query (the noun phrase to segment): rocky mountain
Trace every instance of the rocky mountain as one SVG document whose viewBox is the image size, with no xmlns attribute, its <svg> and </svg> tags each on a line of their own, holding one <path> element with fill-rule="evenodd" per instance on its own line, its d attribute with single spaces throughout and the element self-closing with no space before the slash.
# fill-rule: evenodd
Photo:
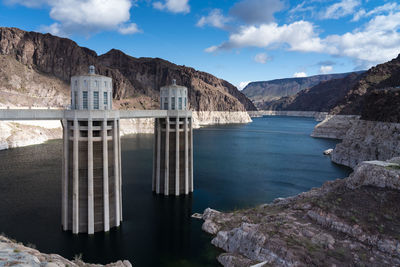
<svg viewBox="0 0 400 267">
<path fill-rule="evenodd" d="M 251 82 L 244 88 L 242 92 L 255 103 L 256 106 L 261 109 L 263 108 L 264 102 L 269 102 L 273 100 L 276 100 L 282 97 L 289 97 L 294 95 L 303 90 L 314 86 L 322 82 L 334 79 L 342 78 L 348 75 L 350 73 L 345 73 L 341 74 L 337 74 L 319 75 L 301 78 L 293 78 L 279 79 L 268 81 Z"/>
<path fill-rule="evenodd" d="M 366 72 L 363 76 L 351 89 L 332 111 L 333 114 L 340 114 L 344 115 L 353 114 L 362 115 L 362 118 L 367 118 L 370 120 L 382 120 L 394 122 L 400 122 L 400 113 L 395 114 L 391 113 L 398 110 L 399 100 L 399 94 L 397 89 L 395 88 L 400 86 L 400 54 L 398 57 L 388 62 L 373 67 Z"/>
<path fill-rule="evenodd" d="M 274 101 L 265 102 L 259 106 L 260 109 L 265 110 L 301 111 L 308 111 L 329 112 L 332 108 L 336 107 L 341 100 L 345 97 L 350 90 L 361 78 L 363 74 L 351 73 L 343 78 L 324 81 L 310 88 L 303 90 L 292 96 L 288 97 L 283 97 Z"/>
<path fill-rule="evenodd" d="M 107 53 L 99 56 L 93 51 L 87 48 L 81 47 L 71 40 L 50 35 L 33 32 L 28 32 L 15 28 L 0 27 L 0 51 L 2 75 L 0 89 L 1 95 L 9 96 L 10 94 L 31 95 L 30 105 L 42 105 L 43 101 L 34 98 L 31 86 L 36 83 L 34 78 L 42 80 L 40 87 L 41 95 L 52 95 L 64 100 L 68 99 L 68 86 L 71 76 L 86 73 L 89 65 L 95 65 L 97 73 L 113 77 L 113 96 L 120 108 L 153 109 L 159 107 L 159 87 L 171 83 L 174 78 L 178 84 L 188 87 L 189 105 L 192 110 L 207 111 L 243 111 L 256 109 L 252 102 L 233 85 L 210 74 L 198 71 L 192 68 L 176 65 L 170 62 L 157 58 L 136 58 L 129 56 L 118 50 L 111 50 Z M 21 72 L 14 73 L 4 66 L 10 66 L 14 69 L 20 69 Z M 3 104 L 20 104 L 7 96 L 8 102 Z M 44 80 L 53 80 L 53 86 L 48 86 Z M 49 104 L 66 105 L 64 101 Z"/>
</svg>

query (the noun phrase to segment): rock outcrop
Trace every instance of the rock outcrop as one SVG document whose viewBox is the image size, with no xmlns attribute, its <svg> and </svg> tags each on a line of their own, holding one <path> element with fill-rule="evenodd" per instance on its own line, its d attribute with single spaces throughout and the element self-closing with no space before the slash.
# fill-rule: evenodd
<svg viewBox="0 0 400 267">
<path fill-rule="evenodd" d="M 354 115 L 356 116 L 346 115 L 327 115 L 323 121 L 316 125 L 311 135 L 313 137 L 322 138 L 339 139 L 343 139 L 350 128 L 359 120 L 360 116 Z"/>
<path fill-rule="evenodd" d="M 370 160 L 386 160 L 391 158 L 400 156 L 400 123 L 379 122 L 362 120 L 353 121 L 353 124 L 347 132 L 342 136 L 342 142 L 337 145 L 331 156 L 332 161 L 336 163 L 354 168 L 358 164 L 363 161 Z"/>
<path fill-rule="evenodd" d="M 212 240 L 212 244 L 226 251 L 218 257 L 219 262 L 226 266 L 248 266 L 260 262 L 260 266 L 392 266 L 400 265 L 400 229 L 397 222 L 400 218 L 400 208 L 392 204 L 400 201 L 400 158 L 395 158 L 386 162 L 375 161 L 361 163 L 348 178 L 327 182 L 320 188 L 316 188 L 296 196 L 283 199 L 277 199 L 271 204 L 262 205 L 255 208 L 227 213 L 206 209 L 203 215 L 203 230 L 215 236 Z"/>
<path fill-rule="evenodd" d="M 20 266 L 43 267 L 99 267 L 103 266 L 108 267 L 132 267 L 131 263 L 126 260 L 113 263 L 105 265 L 95 264 L 89 264 L 84 262 L 78 257 L 73 260 L 68 260 L 59 255 L 55 254 L 45 254 L 33 248 L 32 249 L 33 245 L 29 245 L 29 247 L 0 235 L 0 266 Z"/>
</svg>

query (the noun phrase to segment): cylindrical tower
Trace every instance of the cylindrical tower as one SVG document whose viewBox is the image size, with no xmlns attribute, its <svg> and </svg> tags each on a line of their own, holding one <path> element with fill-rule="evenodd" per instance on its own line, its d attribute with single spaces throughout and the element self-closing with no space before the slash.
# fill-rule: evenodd
<svg viewBox="0 0 400 267">
<path fill-rule="evenodd" d="M 71 110 L 66 110 L 64 120 L 62 121 L 63 129 L 64 154 L 62 184 L 62 219 L 63 231 L 72 230 L 73 234 L 84 233 L 93 234 L 94 232 L 107 231 L 112 227 L 119 226 L 122 219 L 121 172 L 121 156 L 119 128 L 119 112 L 112 110 L 112 78 L 96 75 L 94 66 L 90 66 L 88 75 L 71 77 Z"/>
<path fill-rule="evenodd" d="M 159 118 L 155 120 L 155 133 L 153 171 L 153 183 L 152 190 L 158 194 L 179 196 L 180 195 L 186 195 L 193 191 L 193 153 L 192 149 L 193 145 L 193 126 L 191 113 L 178 111 L 187 111 L 187 88 L 182 86 L 177 86 L 175 79 L 172 85 L 160 88 L 160 99 L 161 109 L 168 110 L 168 116 L 165 118 Z M 179 114 L 185 114 L 180 117 Z"/>
</svg>

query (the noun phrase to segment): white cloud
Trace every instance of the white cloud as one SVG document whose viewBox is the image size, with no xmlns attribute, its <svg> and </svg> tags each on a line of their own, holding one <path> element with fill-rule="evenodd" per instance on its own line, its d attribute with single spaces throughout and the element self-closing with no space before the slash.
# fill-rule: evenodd
<svg viewBox="0 0 400 267">
<path fill-rule="evenodd" d="M 197 22 L 196 26 L 200 27 L 204 27 L 205 25 L 209 25 L 218 28 L 223 29 L 226 27 L 225 25 L 230 19 L 224 16 L 221 11 L 220 9 L 215 9 L 211 11 L 208 16 L 202 16 L 198 22 Z"/>
<path fill-rule="evenodd" d="M 370 67 L 373 65 L 387 61 L 397 56 L 400 52 L 400 35 L 399 31 L 400 27 L 400 12 L 392 14 L 377 16 L 371 20 L 361 29 L 357 29 L 352 32 L 349 32 L 342 35 L 332 35 L 323 40 L 325 44 L 326 50 L 329 54 L 354 58 L 358 64 L 364 67 Z"/>
<path fill-rule="evenodd" d="M 257 63 L 265 64 L 269 59 L 268 55 L 265 53 L 259 53 L 261 54 L 257 54 L 254 58 L 254 61 L 259 62 Z"/>
<path fill-rule="evenodd" d="M 173 13 L 188 13 L 190 12 L 190 8 L 189 3 L 188 5 L 189 0 L 165 0 L 165 2 L 155 2 L 153 3 L 153 7 L 159 10 L 166 10 Z"/>
<path fill-rule="evenodd" d="M 400 10 L 400 6 L 396 3 L 386 3 L 385 5 L 379 6 L 368 12 L 367 13 L 364 9 L 360 9 L 353 17 L 352 21 L 357 21 L 364 17 L 369 17 L 375 15 L 384 13 L 389 12 L 394 12 Z"/>
<path fill-rule="evenodd" d="M 298 51 L 321 51 L 323 48 L 318 37 L 317 37 L 312 24 L 305 21 L 299 21 L 288 25 L 279 26 L 275 23 L 265 24 L 258 26 L 250 25 L 252 26 L 242 26 L 237 33 L 231 34 L 229 40 L 219 46 L 214 46 L 206 49 L 207 52 L 213 52 L 220 49 L 227 49 L 244 47 L 248 46 L 263 47 L 267 47 L 278 44 L 284 44 L 289 45 L 289 50 Z"/>
<path fill-rule="evenodd" d="M 290 51 L 311 52 L 325 53 L 332 55 L 352 58 L 359 67 L 367 68 L 379 63 L 385 62 L 396 57 L 400 52 L 400 10 L 399 12 L 376 16 L 361 27 L 341 35 L 329 35 L 324 38 L 320 38 L 317 34 L 313 24 L 306 21 L 298 21 L 291 24 L 279 26 L 277 23 L 264 24 L 257 26 L 242 26 L 238 31 L 230 35 L 229 40 L 218 46 L 213 46 L 206 49 L 205 52 L 214 52 L 227 49 L 247 47 L 257 47 L 271 49 L 285 48 Z"/>
<path fill-rule="evenodd" d="M 141 31 L 135 23 L 129 23 L 131 24 L 121 25 L 118 30 L 120 33 L 125 35 L 130 34 L 140 33 Z"/>
<path fill-rule="evenodd" d="M 325 66 L 324 65 L 320 67 L 320 73 L 323 74 L 327 74 L 331 72 L 332 72 L 333 68 L 333 67 L 329 65 Z"/>
<path fill-rule="evenodd" d="M 244 82 L 240 82 L 238 86 L 239 91 L 240 90 L 242 90 L 252 81 L 242 81 Z"/>
<path fill-rule="evenodd" d="M 57 22 L 49 26 L 42 26 L 43 31 L 46 29 L 54 34 L 67 34 L 78 33 L 88 35 L 104 30 L 118 30 L 121 32 L 126 32 L 123 34 L 135 33 L 132 22 L 129 25 L 130 15 L 130 10 L 133 2 L 130 0 L 115 0 L 111 1 L 99 0 L 87 0 L 83 1 L 77 0 L 38 0 L 34 1 L 20 0 L 9 0 L 9 3 L 14 4 L 20 4 L 29 7 L 39 7 L 43 5 L 48 5 L 50 8 L 50 17 Z"/>
<path fill-rule="evenodd" d="M 213 46 L 206 48 L 204 51 L 208 53 L 212 53 L 217 51 L 219 48 L 218 46 Z"/>
<path fill-rule="evenodd" d="M 308 77 L 306 76 L 308 75 L 304 72 L 297 72 L 293 74 L 293 77 L 298 78 Z"/>
<path fill-rule="evenodd" d="M 328 19 L 337 19 L 353 13 L 356 7 L 360 5 L 361 4 L 360 0 L 341 0 L 341 1 L 332 5 L 327 8 L 323 14 L 321 14 L 321 18 Z"/>
<path fill-rule="evenodd" d="M 283 1 L 279 0 L 243 0 L 238 2 L 231 8 L 230 13 L 234 16 L 242 20 L 247 23 L 253 24 L 273 22 L 274 18 L 274 13 L 275 13 L 283 9 L 284 7 Z"/>
<path fill-rule="evenodd" d="M 50 34 L 58 36 L 63 37 L 68 37 L 68 34 L 62 30 L 62 26 L 58 23 L 54 23 L 48 26 L 44 25 L 44 26 L 39 27 L 39 31 L 47 33 L 52 33 Z"/>
</svg>

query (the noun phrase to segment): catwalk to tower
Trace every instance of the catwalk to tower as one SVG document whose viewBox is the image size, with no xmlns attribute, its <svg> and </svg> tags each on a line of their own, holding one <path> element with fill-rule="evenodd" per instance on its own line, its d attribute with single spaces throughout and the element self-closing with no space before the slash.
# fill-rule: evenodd
<svg viewBox="0 0 400 267">
<path fill-rule="evenodd" d="M 153 177 L 153 191 L 158 194 L 179 196 L 180 195 L 187 195 L 193 191 L 193 125 L 191 112 L 185 112 L 183 117 L 178 115 L 183 113 L 178 111 L 187 111 L 188 102 L 187 95 L 187 88 L 182 86 L 177 86 L 175 79 L 171 85 L 160 88 L 160 101 L 161 109 L 168 110 L 168 116 L 165 118 L 157 118 L 155 121 L 155 135 Z"/>
</svg>

